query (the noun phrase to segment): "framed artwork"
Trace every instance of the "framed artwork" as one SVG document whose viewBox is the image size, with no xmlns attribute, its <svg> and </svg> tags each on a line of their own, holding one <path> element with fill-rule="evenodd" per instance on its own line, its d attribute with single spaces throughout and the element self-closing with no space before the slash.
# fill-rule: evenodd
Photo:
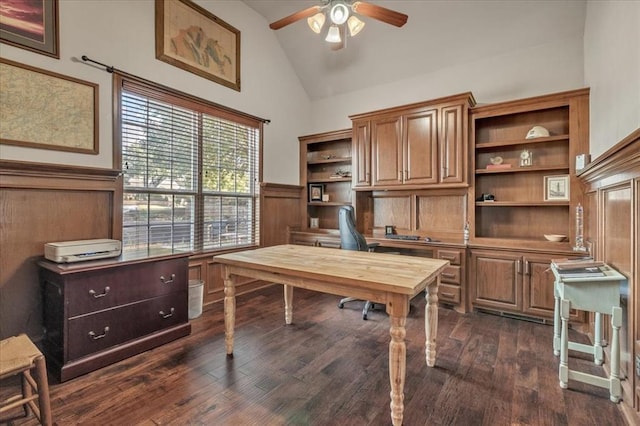
<svg viewBox="0 0 640 426">
<path fill-rule="evenodd" d="M 323 197 L 324 189 L 322 184 L 310 184 L 309 187 L 309 200 L 311 201 L 321 202 L 323 201 Z"/>
<path fill-rule="evenodd" d="M 163 61 L 238 91 L 240 91 L 240 31 L 225 22 L 208 11 L 189 0 L 156 0 L 155 7 L 156 58 Z"/>
<path fill-rule="evenodd" d="M 92 154 L 98 154 L 98 85 L 70 77 L 0 58 L 0 105 L 2 105 L 2 121 L 0 125 L 0 143 L 45 149 Z"/>
<path fill-rule="evenodd" d="M 7 2 L 7 7 L 0 8 L 0 38 L 1 42 L 59 59 L 58 0 L 41 0 L 39 1 L 15 1 Z"/>
<path fill-rule="evenodd" d="M 570 191 L 569 175 L 558 175 L 554 176 L 544 176 L 544 201 L 569 201 L 569 189 Z"/>
</svg>

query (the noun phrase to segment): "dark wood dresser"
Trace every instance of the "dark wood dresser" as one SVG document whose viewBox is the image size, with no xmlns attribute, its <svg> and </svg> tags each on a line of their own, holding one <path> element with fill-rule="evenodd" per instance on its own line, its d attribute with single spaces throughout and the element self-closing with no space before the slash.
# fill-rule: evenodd
<svg viewBox="0 0 640 426">
<path fill-rule="evenodd" d="M 59 264 L 43 260 L 39 262 L 43 301 L 43 319 L 45 330 L 43 347 L 49 369 L 58 380 L 62 382 L 121 360 L 189 334 L 191 329 L 188 319 L 188 253 L 176 253 L 164 250 L 139 253 L 124 254 L 118 258 L 70 264 Z"/>
</svg>

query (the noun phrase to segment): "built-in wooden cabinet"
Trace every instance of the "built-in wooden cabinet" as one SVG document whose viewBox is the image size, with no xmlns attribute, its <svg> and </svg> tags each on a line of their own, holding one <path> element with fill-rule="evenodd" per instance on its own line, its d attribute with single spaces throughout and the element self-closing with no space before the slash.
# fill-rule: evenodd
<svg viewBox="0 0 640 426">
<path fill-rule="evenodd" d="M 304 193 L 301 196 L 301 209 L 304 213 L 300 225 L 300 229 L 309 229 L 317 225 L 317 229 L 338 229 L 338 213 L 339 207 L 352 204 L 352 129 L 343 130 L 299 137 L 300 145 L 300 184 Z"/>
<path fill-rule="evenodd" d="M 357 188 L 393 189 L 399 186 L 406 188 L 466 185 L 467 143 L 468 109 L 476 103 L 470 93 L 448 97 L 426 102 L 350 116 L 353 123 L 354 142 L 353 147 L 353 185 Z"/>
<path fill-rule="evenodd" d="M 471 242 L 485 245 L 558 249 L 568 250 L 575 241 L 575 213 L 577 205 L 582 202 L 582 191 L 575 174 L 575 157 L 579 154 L 588 154 L 588 89 L 574 91 L 472 108 L 471 112 L 473 152 L 471 164 L 473 172 L 473 191 L 470 195 Z M 549 135 L 527 139 L 528 132 L 535 126 L 540 126 L 548 130 Z M 544 234 L 566 235 L 565 241 L 560 243 L 546 241 Z M 487 195 L 493 199 L 486 200 Z"/>
</svg>

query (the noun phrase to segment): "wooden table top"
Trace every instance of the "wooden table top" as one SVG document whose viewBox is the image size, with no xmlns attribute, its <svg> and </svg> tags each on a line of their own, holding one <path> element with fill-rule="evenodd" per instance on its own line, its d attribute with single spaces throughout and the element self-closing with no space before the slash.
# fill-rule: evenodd
<svg viewBox="0 0 640 426">
<path fill-rule="evenodd" d="M 279 274 L 283 274 L 341 284 L 413 296 L 424 289 L 450 262 L 445 260 L 392 254 L 364 252 L 328 248 L 293 245 L 281 245 L 215 256 L 214 260 L 219 263 Z"/>
</svg>

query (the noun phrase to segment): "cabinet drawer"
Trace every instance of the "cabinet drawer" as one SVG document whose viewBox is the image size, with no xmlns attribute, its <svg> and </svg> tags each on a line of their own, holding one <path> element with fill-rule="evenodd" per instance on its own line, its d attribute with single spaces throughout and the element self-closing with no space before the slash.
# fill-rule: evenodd
<svg viewBox="0 0 640 426">
<path fill-rule="evenodd" d="M 438 294 L 439 302 L 448 303 L 459 304 L 461 299 L 460 287 L 444 284 L 440 284 Z"/>
<path fill-rule="evenodd" d="M 450 261 L 451 265 L 459 265 L 461 264 L 460 259 L 461 259 L 461 255 L 459 251 L 455 250 L 439 250 L 438 253 L 438 258 L 441 259 Z"/>
<path fill-rule="evenodd" d="M 457 285 L 459 286 L 461 281 L 460 280 L 461 273 L 460 272 L 461 269 L 460 266 L 447 266 L 441 274 L 441 283 L 445 283 Z"/>
<path fill-rule="evenodd" d="M 65 286 L 65 302 L 67 306 L 67 314 L 69 318 L 114 307 L 160 296 L 188 288 L 188 262 L 186 258 L 129 265 L 125 267 L 103 269 L 74 275 Z"/>
<path fill-rule="evenodd" d="M 135 303 L 96 313 L 77 317 L 68 321 L 68 341 L 67 362 L 155 332 L 171 326 L 177 325 L 188 321 L 188 292 L 185 290 L 141 302 Z"/>
</svg>

